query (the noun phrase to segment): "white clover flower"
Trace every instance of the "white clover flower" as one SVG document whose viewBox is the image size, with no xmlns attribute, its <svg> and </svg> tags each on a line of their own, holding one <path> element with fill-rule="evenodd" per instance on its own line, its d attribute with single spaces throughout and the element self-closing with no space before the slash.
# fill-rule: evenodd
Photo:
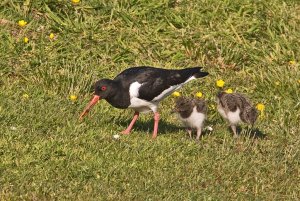
<svg viewBox="0 0 300 201">
<path fill-rule="evenodd" d="M 120 138 L 120 135 L 116 134 L 112 136 L 114 137 L 113 138 L 117 140 L 118 139 Z"/>
</svg>

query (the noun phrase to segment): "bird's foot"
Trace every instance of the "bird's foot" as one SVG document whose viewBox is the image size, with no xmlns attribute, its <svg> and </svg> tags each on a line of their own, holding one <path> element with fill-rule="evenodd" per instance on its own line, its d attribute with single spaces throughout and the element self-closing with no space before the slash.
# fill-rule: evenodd
<svg viewBox="0 0 300 201">
<path fill-rule="evenodd" d="M 239 137 L 239 135 L 237 134 L 235 134 L 233 135 L 234 139 L 238 139 Z"/>
<path fill-rule="evenodd" d="M 186 128 L 187 133 L 188 131 L 189 137 L 191 140 L 192 138 L 192 129 L 190 128 Z"/>
<path fill-rule="evenodd" d="M 200 128 L 198 128 L 197 131 L 196 141 L 199 141 L 201 137 L 202 131 L 202 129 Z"/>
<path fill-rule="evenodd" d="M 121 133 L 121 134 L 128 135 L 130 134 L 130 131 L 126 130 L 123 130 Z"/>
<path fill-rule="evenodd" d="M 157 135 L 157 133 L 153 133 L 152 135 L 152 139 L 156 139 Z"/>
</svg>

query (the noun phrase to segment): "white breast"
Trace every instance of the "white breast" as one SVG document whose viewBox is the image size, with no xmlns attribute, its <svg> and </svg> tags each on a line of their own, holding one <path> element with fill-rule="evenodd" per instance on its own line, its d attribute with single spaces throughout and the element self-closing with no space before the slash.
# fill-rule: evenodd
<svg viewBox="0 0 300 201">
<path fill-rule="evenodd" d="M 127 107 L 134 109 L 135 111 L 142 112 L 148 112 L 150 111 L 157 112 L 158 104 L 158 102 L 149 102 L 142 99 L 136 98 L 137 97 L 132 97 L 130 100 L 130 105 Z"/>
<path fill-rule="evenodd" d="M 199 128 L 201 129 L 203 125 L 204 119 L 205 121 L 206 115 L 203 113 L 199 113 L 196 108 L 197 107 L 194 107 L 192 112 L 190 116 L 187 118 L 182 118 L 179 114 L 178 116 L 179 118 L 185 126 L 192 128 Z"/>
<path fill-rule="evenodd" d="M 239 123 L 241 121 L 240 114 L 240 110 L 239 108 L 234 112 L 228 112 L 227 115 L 229 122 L 234 125 Z"/>
<path fill-rule="evenodd" d="M 234 112 L 230 112 L 232 111 L 225 112 L 225 111 L 218 101 L 218 105 L 217 107 L 218 111 L 222 117 L 228 120 L 231 125 L 235 125 L 237 124 L 241 121 L 240 114 L 240 110 L 238 107 L 237 110 Z"/>
<path fill-rule="evenodd" d="M 142 112 L 147 112 L 151 111 L 155 112 L 157 111 L 158 103 L 159 102 L 152 102 L 146 101 L 142 99 L 137 98 L 139 95 L 139 88 L 143 85 L 138 82 L 135 82 L 131 84 L 129 88 L 130 101 L 130 105 L 127 107 L 134 109 L 135 111 Z"/>
<path fill-rule="evenodd" d="M 130 85 L 129 90 L 129 92 L 130 98 L 134 97 L 138 97 L 139 93 L 139 89 L 142 85 L 142 84 L 138 82 L 134 82 Z"/>
</svg>

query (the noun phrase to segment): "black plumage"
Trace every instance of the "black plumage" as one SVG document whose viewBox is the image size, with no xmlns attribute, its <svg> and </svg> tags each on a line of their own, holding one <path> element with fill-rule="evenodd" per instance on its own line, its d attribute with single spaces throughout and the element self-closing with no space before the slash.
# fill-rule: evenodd
<svg viewBox="0 0 300 201">
<path fill-rule="evenodd" d="M 86 108 L 79 118 L 82 118 L 99 99 L 104 99 L 113 106 L 121 109 L 132 108 L 135 112 L 134 118 L 127 129 L 122 133 L 128 134 L 139 115 L 139 112 L 152 111 L 154 114 L 155 123 L 153 137 L 155 138 L 156 136 L 159 114 L 157 110 L 159 102 L 169 95 L 174 91 L 193 79 L 204 77 L 209 73 L 201 71 L 201 67 L 197 67 L 182 69 L 166 69 L 144 66 L 134 67 L 125 70 L 118 75 L 113 80 L 107 79 L 98 80 L 94 85 L 94 98 Z"/>
</svg>

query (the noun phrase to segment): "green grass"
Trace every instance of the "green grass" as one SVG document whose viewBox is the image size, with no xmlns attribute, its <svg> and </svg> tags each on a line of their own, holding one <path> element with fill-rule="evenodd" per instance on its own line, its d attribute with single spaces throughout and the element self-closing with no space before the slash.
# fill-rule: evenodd
<svg viewBox="0 0 300 201">
<path fill-rule="evenodd" d="M 234 200 L 297 200 L 300 196 L 300 131 L 299 127 L 300 117 L 300 73 L 299 69 L 300 53 L 300 3 L 296 0 L 253 1 L 245 0 L 157 1 L 136 0 L 108 1 L 88 0 L 75 5 L 66 0 L 25 1 L 3 0 L 0 4 L 0 200 Z M 204 66 L 211 76 L 190 83 L 179 91 L 184 95 L 190 96 L 201 90 L 210 105 L 215 105 L 214 98 L 217 91 L 215 83 L 218 78 L 226 81 L 225 87 L 247 95 L 254 104 L 262 103 L 266 106 L 265 117 L 258 120 L 254 128 L 266 137 L 260 138 L 249 137 L 249 130 L 242 124 L 242 137 L 235 141 L 226 124 L 211 106 L 207 122 L 214 130 L 203 137 L 199 144 L 189 140 L 176 118 L 170 114 L 175 98 L 169 97 L 163 101 L 160 108 L 161 114 L 160 133 L 156 140 L 151 140 L 153 122 L 151 114 L 141 115 L 130 136 L 121 136 L 120 140 L 114 140 L 112 136 L 126 127 L 132 118 L 133 112 L 115 109 L 102 100 L 82 123 L 78 121 L 79 115 L 91 97 L 89 90 L 93 82 L 101 78 L 111 78 L 129 66 L 147 65 L 168 68 L 180 68 L 192 66 Z M 23 18 L 29 23 L 22 28 L 16 23 Z M 74 103 L 68 99 L 71 94 L 78 95 L 78 100 Z M 56 35 L 54 40 L 49 39 L 50 32 Z M 22 42 L 24 37 L 29 37 L 29 43 Z M 23 94 L 29 94 L 29 99 L 23 98 Z"/>
</svg>

